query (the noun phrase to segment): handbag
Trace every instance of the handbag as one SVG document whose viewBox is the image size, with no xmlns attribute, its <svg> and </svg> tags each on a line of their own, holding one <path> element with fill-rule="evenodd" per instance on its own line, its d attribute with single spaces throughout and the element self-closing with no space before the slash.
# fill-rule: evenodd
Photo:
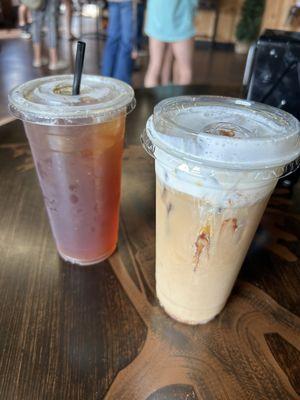
<svg viewBox="0 0 300 400">
<path fill-rule="evenodd" d="M 300 120 L 300 33 L 279 31 L 275 30 L 267 30 L 258 40 L 247 60 L 249 75 L 243 82 L 248 86 L 247 99 L 256 101 L 280 108 L 292 114 Z"/>
</svg>

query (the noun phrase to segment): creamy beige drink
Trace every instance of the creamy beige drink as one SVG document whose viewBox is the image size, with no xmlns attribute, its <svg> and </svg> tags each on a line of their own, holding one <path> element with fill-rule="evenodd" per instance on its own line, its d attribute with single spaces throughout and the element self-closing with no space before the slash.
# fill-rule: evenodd
<svg viewBox="0 0 300 400">
<path fill-rule="evenodd" d="M 240 207 L 231 206 L 227 208 L 215 207 L 208 204 L 200 198 L 178 191 L 167 185 L 158 178 L 156 190 L 156 268 L 157 296 L 167 313 L 182 322 L 194 324 L 207 322 L 222 310 L 229 295 L 265 208 L 269 196 L 265 197 L 254 203 Z"/>
<path fill-rule="evenodd" d="M 217 315 L 226 303 L 267 203 L 280 175 L 282 175 L 287 164 L 299 156 L 299 122 L 288 114 L 270 107 L 241 100 L 199 96 L 168 99 L 156 106 L 153 116 L 149 119 L 142 140 L 147 151 L 155 157 L 156 185 L 156 284 L 157 296 L 162 306 L 169 315 L 179 321 L 191 324 L 206 323 Z"/>
</svg>

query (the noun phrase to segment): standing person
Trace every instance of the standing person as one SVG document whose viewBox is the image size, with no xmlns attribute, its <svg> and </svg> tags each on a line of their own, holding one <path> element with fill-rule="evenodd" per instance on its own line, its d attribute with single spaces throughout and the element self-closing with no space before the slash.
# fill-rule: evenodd
<svg viewBox="0 0 300 400">
<path fill-rule="evenodd" d="M 68 67 L 68 63 L 63 60 L 58 60 L 58 41 L 57 24 L 59 16 L 59 12 L 58 10 L 59 4 L 59 0 L 43 0 L 43 8 L 32 12 L 32 38 L 33 44 L 34 56 L 33 67 L 40 67 L 48 64 L 48 60 L 42 57 L 42 30 L 45 20 L 48 28 L 47 34 L 49 57 L 49 64 L 48 68 L 51 70 L 59 70 L 64 69 Z"/>
<path fill-rule="evenodd" d="M 128 83 L 131 83 L 131 79 L 133 64 L 131 55 L 133 48 L 133 37 L 134 33 L 133 24 L 133 4 L 132 0 L 109 0 L 109 8 L 108 37 L 104 49 L 102 65 L 102 75 L 116 78 Z"/>
<path fill-rule="evenodd" d="M 149 38 L 149 47 L 150 59 L 145 78 L 145 87 L 150 87 L 158 85 L 161 81 L 161 71 L 168 42 L 173 52 L 176 73 L 174 79 L 174 83 L 182 85 L 191 83 L 192 79 L 192 59 L 194 43 L 193 38 L 195 34 L 194 18 L 198 3 L 198 0 L 170 0 L 166 1 L 156 0 L 148 0 L 147 7 L 147 14 L 145 31 Z"/>
</svg>

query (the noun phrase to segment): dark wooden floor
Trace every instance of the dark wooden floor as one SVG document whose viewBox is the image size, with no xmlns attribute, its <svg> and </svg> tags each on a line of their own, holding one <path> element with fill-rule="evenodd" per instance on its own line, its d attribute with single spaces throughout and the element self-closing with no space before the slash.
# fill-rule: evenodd
<svg viewBox="0 0 300 400">
<path fill-rule="evenodd" d="M 32 67 L 32 50 L 31 41 L 18 38 L 17 32 L 14 34 L 1 32 L 0 39 L 0 120 L 4 119 L 8 116 L 7 107 L 7 94 L 13 87 L 27 80 L 50 74 L 50 71 L 46 68 L 37 69 Z M 241 86 L 245 62 L 245 56 L 236 55 L 233 51 L 202 49 L 196 49 L 194 59 L 194 72 L 193 83 L 214 85 L 219 86 L 229 86 L 237 88 Z M 87 43 L 84 72 L 95 74 L 99 73 L 101 56 L 103 47 L 103 40 L 97 39 L 95 34 L 96 28 L 95 18 L 85 18 L 83 29 L 83 38 Z M 73 71 L 74 55 L 76 43 L 65 40 L 62 33 L 59 45 L 61 55 L 70 61 L 70 68 L 60 73 L 68 73 Z M 137 88 L 142 86 L 145 72 L 147 65 L 148 57 L 141 58 L 141 70 L 133 73 L 133 86 Z M 74 33 L 78 32 L 78 21 L 74 20 Z"/>
</svg>

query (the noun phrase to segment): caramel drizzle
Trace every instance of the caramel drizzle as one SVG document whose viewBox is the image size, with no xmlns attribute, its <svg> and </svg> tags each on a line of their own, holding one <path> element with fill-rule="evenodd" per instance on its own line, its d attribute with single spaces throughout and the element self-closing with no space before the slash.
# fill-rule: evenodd
<svg viewBox="0 0 300 400">
<path fill-rule="evenodd" d="M 199 266 L 201 254 L 202 254 L 204 249 L 207 249 L 207 253 L 208 253 L 210 241 L 210 226 L 208 225 L 202 229 L 197 237 L 197 238 L 194 245 L 195 249 L 194 258 L 194 271 L 196 271 Z"/>
<path fill-rule="evenodd" d="M 211 229 L 209 225 L 207 225 L 203 228 L 202 228 L 194 244 L 195 249 L 194 256 L 194 271 L 196 271 L 199 266 L 201 256 L 206 248 L 207 256 L 209 256 L 209 249 L 211 238 Z M 234 234 L 238 229 L 237 218 L 228 218 L 223 221 L 221 228 L 221 234 L 226 229 L 230 228 Z"/>
<path fill-rule="evenodd" d="M 222 222 L 221 232 L 228 226 L 230 226 L 230 223 L 232 228 L 233 234 L 238 229 L 237 218 L 230 218 L 225 220 L 224 220 L 223 224 Z"/>
<path fill-rule="evenodd" d="M 228 137 L 234 137 L 235 135 L 234 131 L 231 129 L 220 129 L 219 131 L 219 135 L 225 136 Z"/>
</svg>

